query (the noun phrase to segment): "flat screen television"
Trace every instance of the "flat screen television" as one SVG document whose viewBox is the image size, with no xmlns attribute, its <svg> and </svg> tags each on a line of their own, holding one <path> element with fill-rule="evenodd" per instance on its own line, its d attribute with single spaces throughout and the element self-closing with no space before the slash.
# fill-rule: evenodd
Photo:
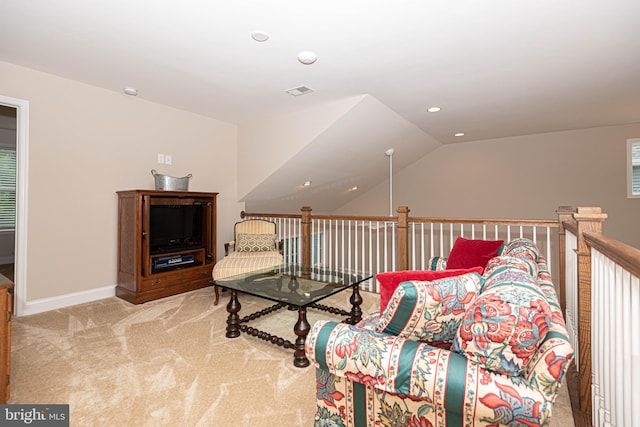
<svg viewBox="0 0 640 427">
<path fill-rule="evenodd" d="M 203 247 L 203 204 L 169 204 L 167 205 L 150 205 L 150 211 L 149 228 L 150 250 L 153 253 L 170 252 Z"/>
</svg>

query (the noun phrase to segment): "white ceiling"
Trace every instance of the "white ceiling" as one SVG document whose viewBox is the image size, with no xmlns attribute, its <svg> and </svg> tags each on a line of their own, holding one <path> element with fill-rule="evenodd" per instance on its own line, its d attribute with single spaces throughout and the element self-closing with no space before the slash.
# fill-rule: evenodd
<svg viewBox="0 0 640 427">
<path fill-rule="evenodd" d="M 426 134 L 425 138 L 442 144 L 572 129 L 640 122 L 640 0 L 443 1 L 331 0 L 321 2 L 242 0 L 230 1 L 194 0 L 169 1 L 115 0 L 106 2 L 79 0 L 0 0 L 0 60 L 6 61 L 116 91 L 126 86 L 136 86 L 141 98 L 242 125 L 273 113 L 285 113 L 360 95 L 371 96 Z M 319 58 L 314 65 L 302 65 L 295 58 L 303 49 L 315 51 Z M 312 87 L 316 91 L 296 98 L 283 91 L 301 85 Z M 251 39 L 252 30 L 265 30 L 271 38 L 262 44 Z M 441 113 L 426 113 L 429 106 L 441 106 Z M 465 132 L 465 137 L 453 137 L 455 132 Z"/>
</svg>

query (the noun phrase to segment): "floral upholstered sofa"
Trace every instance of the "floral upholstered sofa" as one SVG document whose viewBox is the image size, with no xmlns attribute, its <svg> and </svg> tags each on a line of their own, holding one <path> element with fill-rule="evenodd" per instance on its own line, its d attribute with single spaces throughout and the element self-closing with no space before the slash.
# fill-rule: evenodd
<svg viewBox="0 0 640 427">
<path fill-rule="evenodd" d="M 385 273 L 377 276 L 383 288 L 385 276 L 400 276 L 381 310 L 372 314 L 356 325 L 319 320 L 312 328 L 305 343 L 307 356 L 316 365 L 317 426 L 408 426 L 412 427 L 445 426 L 543 426 L 549 424 L 555 399 L 573 355 L 556 293 L 545 259 L 539 253 L 534 243 L 525 239 L 517 239 L 501 246 L 474 271 L 457 268 L 459 274 L 447 277 L 432 276 L 438 272 L 408 272 Z M 437 261 L 438 269 L 447 269 L 447 258 Z M 411 279 L 412 273 L 419 279 Z M 458 244 L 457 240 L 450 257 Z"/>
</svg>

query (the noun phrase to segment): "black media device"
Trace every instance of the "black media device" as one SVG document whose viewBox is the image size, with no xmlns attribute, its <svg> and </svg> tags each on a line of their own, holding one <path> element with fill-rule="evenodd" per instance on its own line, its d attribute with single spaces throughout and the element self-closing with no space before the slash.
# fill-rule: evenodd
<svg viewBox="0 0 640 427">
<path fill-rule="evenodd" d="M 180 254 L 176 255 L 160 256 L 153 259 L 152 264 L 152 273 L 156 273 L 170 269 L 178 268 L 195 264 L 196 262 L 195 258 L 193 254 Z"/>
<path fill-rule="evenodd" d="M 151 253 L 157 253 L 179 251 L 185 249 L 194 249 L 204 246 L 202 229 L 203 227 L 203 206 L 200 202 L 193 204 L 166 204 L 150 205 L 149 233 Z"/>
</svg>

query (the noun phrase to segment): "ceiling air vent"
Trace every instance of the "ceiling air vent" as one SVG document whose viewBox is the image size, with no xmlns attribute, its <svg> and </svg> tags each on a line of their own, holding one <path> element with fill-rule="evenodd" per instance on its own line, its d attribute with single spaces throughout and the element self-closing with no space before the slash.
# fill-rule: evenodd
<svg viewBox="0 0 640 427">
<path fill-rule="evenodd" d="M 293 88 L 286 90 L 286 92 L 293 96 L 298 96 L 313 92 L 315 90 L 305 85 Z"/>
</svg>

